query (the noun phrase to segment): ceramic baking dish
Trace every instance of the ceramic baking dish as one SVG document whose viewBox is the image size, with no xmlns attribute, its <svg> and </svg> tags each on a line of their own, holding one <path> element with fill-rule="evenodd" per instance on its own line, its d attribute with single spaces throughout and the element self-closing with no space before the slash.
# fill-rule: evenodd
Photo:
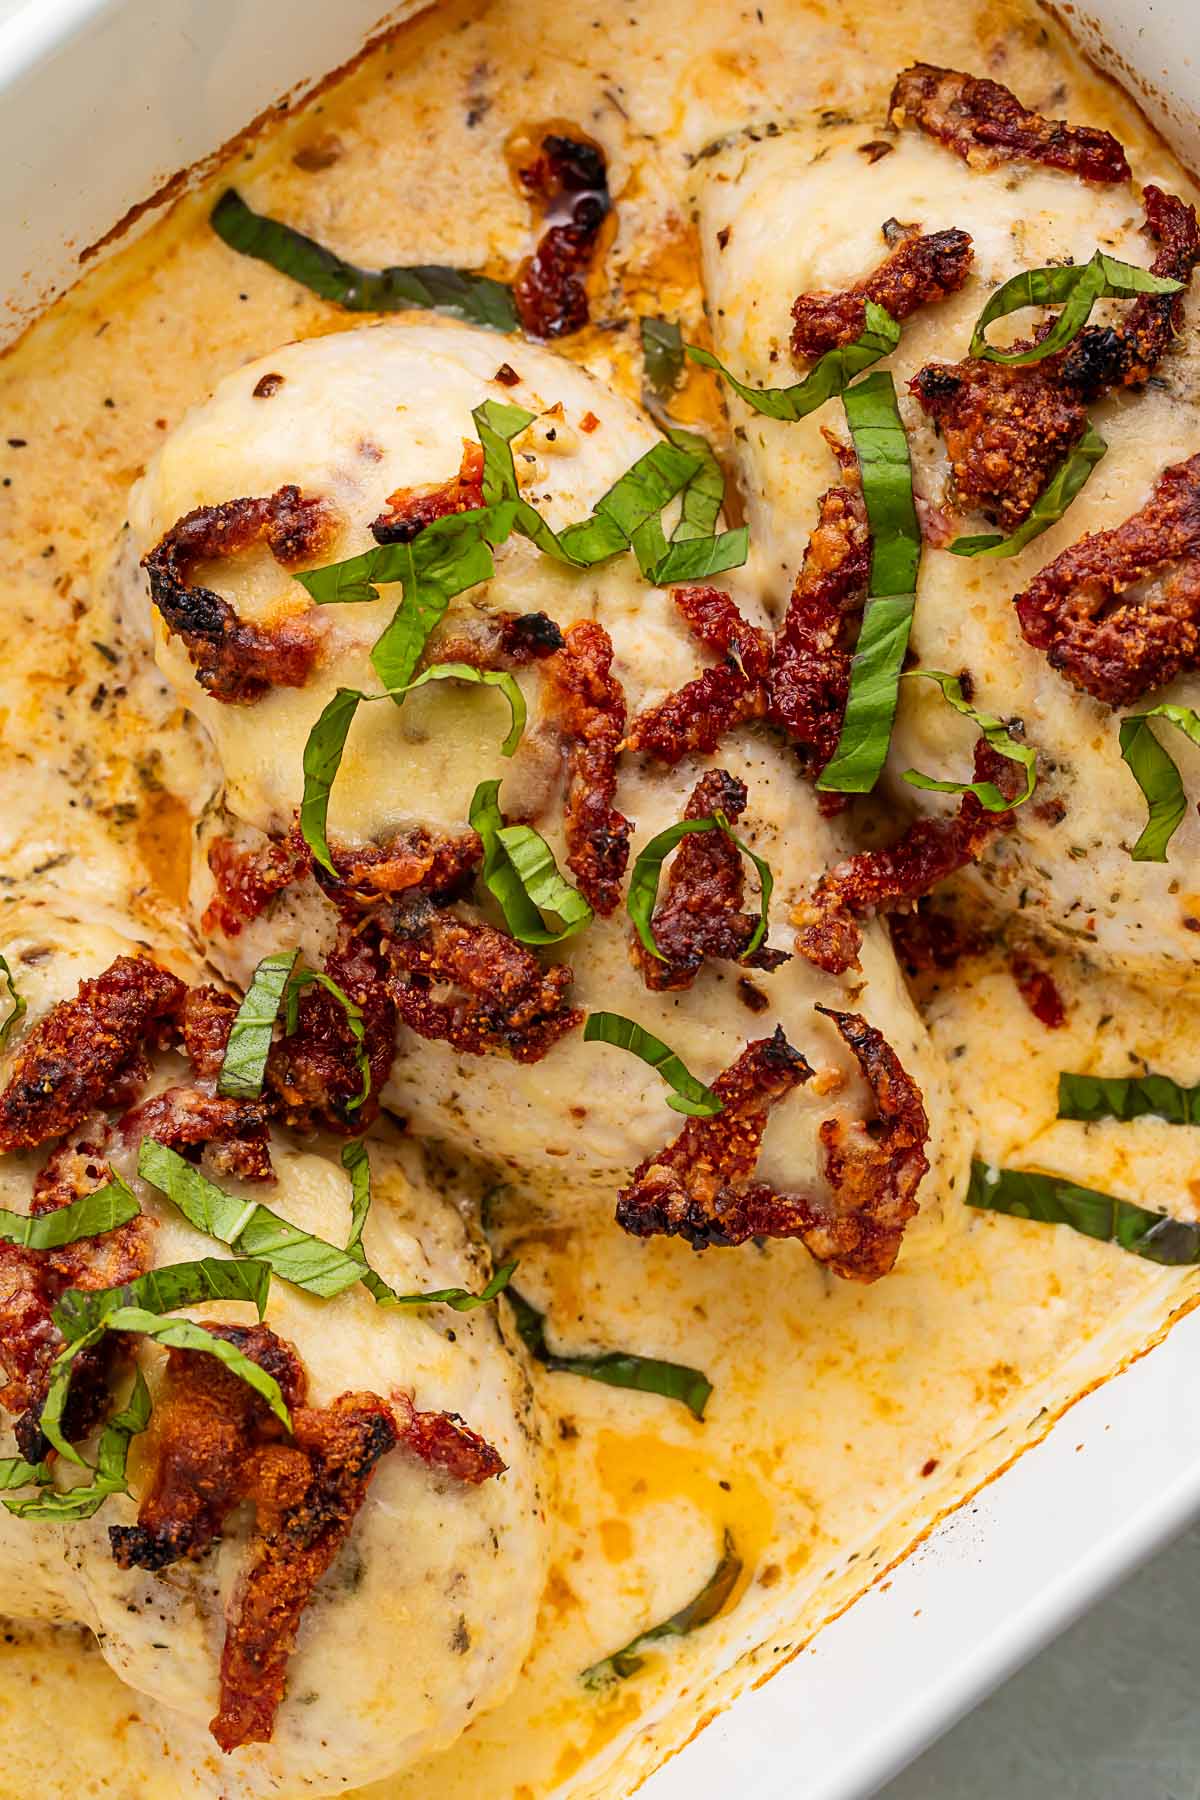
<svg viewBox="0 0 1200 1800">
<path fill-rule="evenodd" d="M 1045 1434 L 1064 1401 L 1093 1383 L 1097 1364 L 1061 1376 L 1045 1412 L 964 1472 L 963 1489 L 986 1479 L 1030 1441 L 1036 1446 L 934 1529 L 882 1579 L 877 1578 L 908 1540 L 887 1546 L 863 1575 L 877 1584 L 773 1675 L 769 1652 L 751 1673 L 761 1680 L 724 1712 L 718 1709 L 747 1682 L 734 1667 L 708 1700 L 716 1716 L 698 1741 L 679 1747 L 696 1725 L 696 1712 L 649 1728 L 609 1790 L 620 1793 L 658 1764 L 645 1791 L 656 1800 L 713 1800 L 730 1792 L 837 1800 L 867 1795 L 1200 1509 L 1200 1413 L 1192 1399 L 1200 1366 L 1200 1316 L 1182 1317 L 1160 1346 L 1074 1406 Z M 8 188 L 0 265 L 5 337 L 78 274 L 80 254 L 104 232 L 158 192 L 168 199 L 186 177 L 170 178 L 202 160 L 284 95 L 296 97 L 413 5 L 380 17 L 378 0 L 203 0 L 0 0 L 0 161 Z M 1094 0 L 1088 19 L 1070 10 L 1070 26 L 1089 51 L 1115 72 L 1193 166 L 1200 154 L 1200 29 L 1192 0 Z M 1124 1326 L 1110 1353 L 1113 1368 L 1163 1333 L 1162 1300 L 1156 1313 Z"/>
</svg>

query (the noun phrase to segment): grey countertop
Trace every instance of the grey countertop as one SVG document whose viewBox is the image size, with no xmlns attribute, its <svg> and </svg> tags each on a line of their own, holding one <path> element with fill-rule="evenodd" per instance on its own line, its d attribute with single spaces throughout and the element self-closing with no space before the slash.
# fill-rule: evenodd
<svg viewBox="0 0 1200 1800">
<path fill-rule="evenodd" d="M 970 1714 L 879 1795 L 879 1800 L 1200 1800 L 1200 1527 L 1199 1523 L 1133 1576 Z"/>
</svg>

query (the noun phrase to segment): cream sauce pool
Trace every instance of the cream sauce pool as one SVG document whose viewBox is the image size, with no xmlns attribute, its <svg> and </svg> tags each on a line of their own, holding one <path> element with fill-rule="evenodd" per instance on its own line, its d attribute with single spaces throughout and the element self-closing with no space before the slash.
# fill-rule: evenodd
<svg viewBox="0 0 1200 1800">
<path fill-rule="evenodd" d="M 0 528 L 5 544 L 0 903 L 16 887 L 126 914 L 135 936 L 183 925 L 191 831 L 218 778 L 208 746 L 113 613 L 110 561 L 131 486 L 169 429 L 231 369 L 287 340 L 342 330 L 358 321 L 220 243 L 205 223 L 214 190 L 234 178 L 246 198 L 363 264 L 438 261 L 509 274 L 529 245 L 530 211 L 510 181 L 505 149 L 515 133 L 549 117 L 576 123 L 605 143 L 619 220 L 591 330 L 560 349 L 636 400 L 638 314 L 665 313 L 704 333 L 690 160 L 724 134 L 825 109 L 882 114 L 894 71 L 919 58 L 996 76 L 1044 111 L 1115 130 L 1134 162 L 1166 156 L 1135 109 L 1084 65 L 1042 13 L 1000 0 L 931 12 L 924 0 L 833 2 L 644 0 L 603 8 L 551 0 L 457 1 L 414 21 L 74 289 L 0 363 Z M 868 1289 L 833 1280 L 794 1243 L 695 1257 L 684 1247 L 535 1217 L 500 1197 L 489 1220 L 498 1248 L 521 1257 L 525 1293 L 553 1316 L 556 1348 L 626 1345 L 703 1367 L 715 1389 L 703 1424 L 669 1402 L 535 1369 L 552 1455 L 551 1566 L 535 1647 L 512 1694 L 439 1756 L 366 1791 L 379 1800 L 531 1800 L 628 1792 L 709 1710 L 782 1661 L 937 1517 L 1013 1455 L 1072 1397 L 1146 1343 L 1192 1298 L 1194 1281 L 1063 1231 L 957 1209 L 926 1250 Z M 1193 1133 L 1153 1121 L 1093 1126 L 1055 1122 L 1057 1069 L 1123 1070 L 1137 1058 L 1188 1083 L 1200 1079 L 1200 1033 L 1179 999 L 1123 985 L 1065 954 L 1046 959 L 1068 1004 L 1068 1025 L 1051 1035 L 1026 1010 L 998 948 L 920 996 L 981 1155 L 1045 1167 L 1189 1218 L 1200 1216 L 1200 1164 Z M 146 1798 L 180 1791 L 156 1733 L 83 1634 L 15 1625 L 0 1646 L 1 1791 Z M 598 1694 L 581 1686 L 579 1672 L 688 1600 L 711 1571 L 728 1530 L 745 1564 L 732 1605 L 704 1631 L 648 1655 L 638 1676 Z M 715 390 L 695 380 L 678 410 L 723 431 Z"/>
</svg>

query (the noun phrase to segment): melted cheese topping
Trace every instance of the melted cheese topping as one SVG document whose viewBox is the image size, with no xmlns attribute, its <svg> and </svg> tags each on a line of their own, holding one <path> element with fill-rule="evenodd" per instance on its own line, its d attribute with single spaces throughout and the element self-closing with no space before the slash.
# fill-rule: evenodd
<svg viewBox="0 0 1200 1800">
<path fill-rule="evenodd" d="M 720 1701 L 768 1670 L 865 1585 L 924 1525 L 1031 1440 L 1031 1426 L 1157 1334 L 1195 1284 L 1064 1231 L 964 1211 L 946 1192 L 935 1237 L 874 1289 L 829 1280 L 794 1243 L 697 1257 L 675 1243 L 634 1241 L 515 1182 L 491 1193 L 487 1216 L 497 1249 L 522 1256 L 522 1289 L 547 1311 L 555 1349 L 632 1348 L 704 1367 L 715 1389 L 702 1425 L 676 1405 L 534 1368 L 552 1454 L 548 1568 L 531 1653 L 516 1684 L 459 1737 L 371 1788 L 372 1800 L 549 1800 L 626 1793 Z M 1035 174 L 1014 191 L 911 139 L 874 167 L 858 156 L 850 125 L 810 123 L 823 108 L 879 127 L 894 70 L 917 56 L 1003 76 L 1031 105 L 1118 131 L 1138 172 L 1181 190 L 1183 178 L 1134 110 L 1082 66 L 1040 12 L 993 0 L 938 15 L 911 0 L 830 9 L 814 0 L 654 2 L 588 16 L 545 0 L 453 1 L 415 24 L 241 160 L 232 175 L 250 200 L 366 264 L 438 260 L 507 273 L 529 246 L 529 211 L 507 180 L 505 141 L 548 116 L 578 123 L 606 147 L 619 220 L 595 302 L 603 326 L 555 349 L 600 381 L 623 449 L 649 440 L 637 415 L 636 314 L 659 311 L 704 334 L 699 242 L 722 195 L 717 172 L 754 185 L 758 138 L 777 128 L 785 213 L 747 255 L 736 234 L 756 213 L 744 194 L 727 254 L 730 291 L 776 309 L 764 330 L 786 336 L 788 305 L 808 277 L 825 287 L 877 261 L 879 219 L 948 204 L 999 273 L 1057 246 L 1087 252 L 1102 229 L 1139 262 L 1130 203 Z M 21 884 L 23 912 L 4 948 L 38 1012 L 58 996 L 45 959 L 53 900 L 92 928 L 186 949 L 182 904 L 194 828 L 227 773 L 245 830 L 279 822 L 295 795 L 295 714 L 248 726 L 236 754 L 191 719 L 152 663 L 129 531 L 126 494 L 188 411 L 228 379 L 232 412 L 254 419 L 246 362 L 314 366 L 307 339 L 358 384 L 347 315 L 222 246 L 207 229 L 204 193 L 92 275 L 0 364 L 6 430 L 0 520 L 7 541 L 3 878 Z M 1057 1068 L 1121 1072 L 1138 1056 L 1187 1081 L 1200 1073 L 1200 1045 L 1188 1014 L 1120 984 L 1111 962 L 1148 963 L 1132 933 L 1153 917 L 1158 954 L 1180 963 L 1173 882 L 1195 846 L 1182 828 L 1175 875 L 1121 861 L 1129 797 L 1118 799 L 1110 753 L 1067 688 L 1040 673 L 994 616 L 1008 599 L 1002 575 L 929 557 L 919 614 L 923 658 L 981 662 L 985 703 L 1024 714 L 1082 766 L 1073 803 L 1110 849 L 1094 931 L 1108 964 L 1056 963 L 1070 1023 L 1050 1035 L 1025 1012 L 998 951 L 925 996 L 936 1049 L 922 1049 L 922 1081 L 950 1083 L 936 1111 L 986 1154 L 1046 1166 L 1142 1200 L 1150 1192 L 1193 1217 L 1191 1133 L 1149 1121 L 1086 1128 L 1052 1121 Z M 45 1625 L 5 1637 L 1 1694 L 7 1778 L 15 1788 L 103 1795 L 254 1792 L 253 1758 L 216 1761 L 123 1684 L 75 1630 Z M 778 610 L 831 466 L 800 424 L 765 464 L 739 439 L 757 556 L 736 589 L 746 605 Z M 1179 416 L 1171 396 L 1146 395 L 1114 407 L 1109 453 L 1060 539 L 1141 504 L 1147 443 L 1172 456 Z M 649 1654 L 638 1677 L 595 1695 L 577 1673 L 689 1599 L 711 1569 L 728 1528 L 746 1564 L 732 1607 L 702 1632 Z M 614 1051 L 587 1067 L 590 1155 L 616 1162 L 635 1151 L 648 1097 Z M 783 882 L 801 883 L 835 848 L 804 793 L 780 782 L 759 829 Z M 511 1068 L 479 1066 L 456 1134 L 487 1149 L 503 1120 L 523 1182 L 532 1130 Z M 404 1657 L 411 1637 L 381 1596 L 367 1649 L 321 1677 L 322 1705 L 368 1706 L 377 1655 Z M 370 480 L 351 443 L 299 408 L 278 475 Z M 240 438 L 180 475 L 179 504 L 271 487 L 258 423 L 251 463 Z M 506 1639 L 515 1588 L 538 1580 L 535 1550 L 479 1568 L 482 1652 Z M 1084 897 L 1055 848 L 1024 835 L 1014 852 L 1049 924 Z M 897 762 L 942 770 L 966 760 L 943 715 L 907 701 Z M 452 369 L 419 416 L 442 460 L 410 479 L 440 479 L 457 463 Z M 956 351 L 979 290 L 908 326 L 904 349 Z M 678 814 L 681 788 L 622 780 L 641 837 Z M 684 995 L 695 1060 L 707 1073 L 724 1061 L 717 1007 Z M 917 1040 L 917 1020 L 881 947 L 866 994 Z M 448 1065 L 402 1096 L 450 1136 Z M 335 1738 L 282 1793 L 353 1782 Z M 429 716 L 493 750 L 495 708 L 436 708 Z M 294 1192 L 334 1236 L 346 1203 L 323 1176 Z M 678 416 L 721 426 L 715 384 L 692 377 Z M 405 803 L 350 772 L 339 802 L 375 810 Z M 444 1518 L 421 1515 L 416 1568 L 436 1557 Z M 706 240 L 712 326 L 724 346 L 720 270 Z M 808 146 L 820 128 L 842 185 L 825 185 Z M 206 415 L 195 414 L 159 460 L 157 481 Z M 598 459 L 578 488 L 593 497 L 610 472 Z M 599 993 L 616 970 L 599 958 L 585 977 Z M 576 1174 L 578 1140 L 563 1134 L 561 1164 Z M 949 602 L 951 574 L 971 600 L 962 618 Z M 1030 223 L 1019 247 L 1003 236 L 1015 216 Z M 550 1093 L 545 1111 L 559 1122 L 566 1093 Z M 422 320 L 431 350 L 448 334 Z"/>
</svg>

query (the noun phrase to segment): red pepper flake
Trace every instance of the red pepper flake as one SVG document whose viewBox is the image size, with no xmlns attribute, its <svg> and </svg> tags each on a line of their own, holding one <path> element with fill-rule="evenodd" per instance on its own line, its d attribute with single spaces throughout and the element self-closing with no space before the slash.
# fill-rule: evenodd
<svg viewBox="0 0 1200 1800">
<path fill-rule="evenodd" d="M 1065 1023 L 1067 1012 L 1066 1006 L 1051 975 L 1024 953 L 1015 953 L 1010 957 L 1009 966 L 1020 993 L 1034 1016 L 1048 1029 L 1058 1029 Z"/>
<path fill-rule="evenodd" d="M 589 410 L 582 418 L 580 422 L 580 429 L 589 435 L 598 429 L 600 421 L 594 413 Z"/>
</svg>

